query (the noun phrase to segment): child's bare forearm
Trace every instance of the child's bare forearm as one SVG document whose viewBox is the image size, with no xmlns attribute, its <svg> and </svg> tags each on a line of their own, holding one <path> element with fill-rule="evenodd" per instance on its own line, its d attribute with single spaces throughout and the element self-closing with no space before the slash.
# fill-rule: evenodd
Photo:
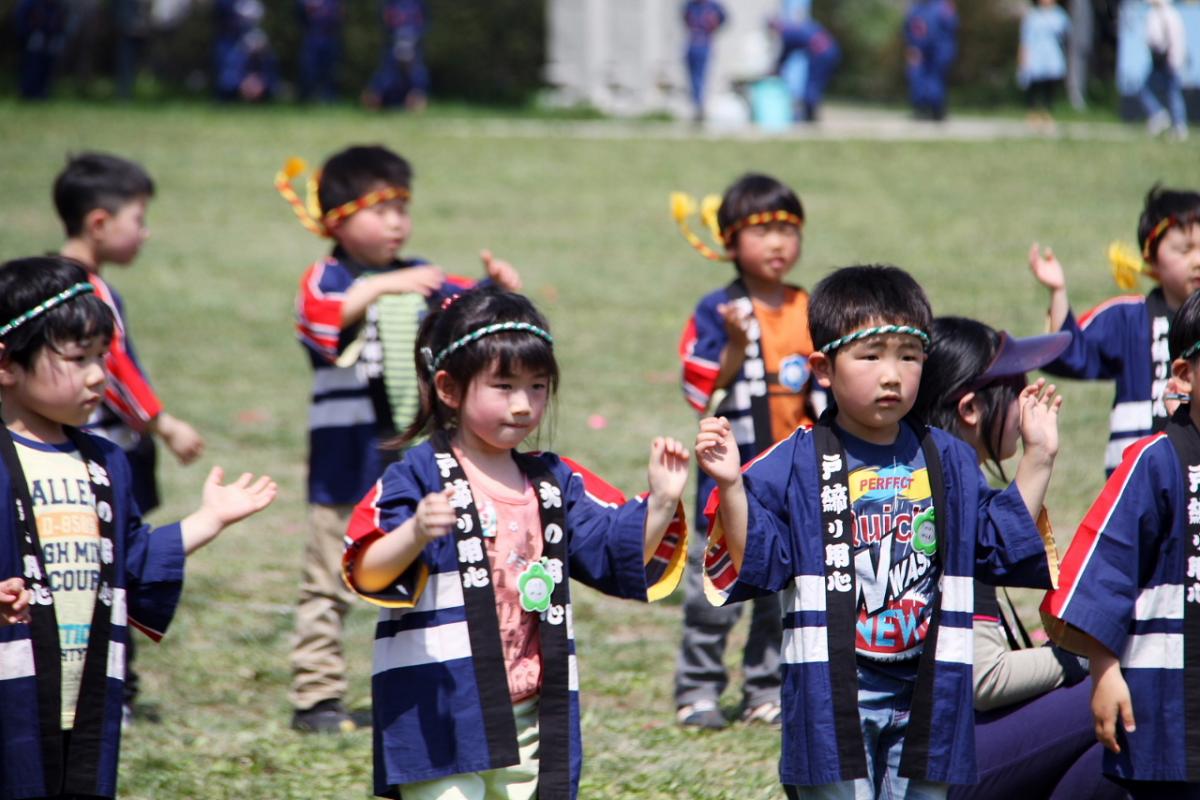
<svg viewBox="0 0 1200 800">
<path fill-rule="evenodd" d="M 1049 332 L 1056 332 L 1061 330 L 1067 318 L 1070 308 L 1067 290 L 1065 286 L 1050 290 L 1048 321 Z"/>
<path fill-rule="evenodd" d="M 736 570 L 741 571 L 747 538 L 748 520 L 748 504 L 743 481 L 740 476 L 737 480 L 729 485 L 720 487 L 720 504 L 718 510 L 718 517 L 730 555 Z"/>
<path fill-rule="evenodd" d="M 362 590 L 368 592 L 381 591 L 390 585 L 414 563 L 430 540 L 419 534 L 415 518 L 410 518 L 397 529 L 374 540 L 360 550 L 354 565 L 354 583 Z"/>
<path fill-rule="evenodd" d="M 1054 456 L 1038 451 L 1026 451 L 1019 462 L 1014 481 L 1031 517 L 1036 520 L 1043 508 L 1053 469 Z"/>
<path fill-rule="evenodd" d="M 345 292 L 341 310 L 341 325 L 343 329 L 355 325 L 364 319 L 367 309 L 386 292 L 386 273 L 373 276 L 357 281 Z"/>
<path fill-rule="evenodd" d="M 665 497 L 656 497 L 652 494 L 646 499 L 647 507 L 644 532 L 644 561 L 648 562 L 657 550 L 678 509 L 678 500 Z"/>
</svg>

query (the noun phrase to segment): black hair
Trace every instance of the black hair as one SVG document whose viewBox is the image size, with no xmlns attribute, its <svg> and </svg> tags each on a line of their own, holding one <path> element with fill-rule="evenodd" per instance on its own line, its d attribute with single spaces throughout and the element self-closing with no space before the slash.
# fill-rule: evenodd
<svg viewBox="0 0 1200 800">
<path fill-rule="evenodd" d="M 993 470 L 1003 480 L 1007 481 L 1002 467 L 999 449 L 1009 408 L 1027 383 L 1024 375 L 1008 376 L 977 388 L 972 384 L 988 369 L 999 349 L 1002 337 L 996 330 L 978 321 L 960 317 L 939 317 L 932 321 L 929 332 L 931 339 L 923 369 L 919 391 L 913 410 L 925 423 L 946 430 L 962 439 L 964 434 L 958 411 L 959 400 L 969 391 L 974 391 L 976 404 L 980 413 L 980 429 L 984 447 Z"/>
<path fill-rule="evenodd" d="M 1172 360 L 1180 358 L 1183 352 L 1200 340 L 1200 295 L 1200 291 L 1192 293 L 1175 313 L 1170 324 L 1168 338 L 1169 355 Z M 1190 362 L 1200 357 L 1200 351 L 1189 357 Z"/>
<path fill-rule="evenodd" d="M 68 237 L 76 237 L 82 233 L 86 215 L 99 208 L 115 215 L 124 205 L 138 199 L 154 197 L 155 189 L 153 181 L 144 168 L 135 162 L 110 154 L 95 152 L 85 152 L 68 157 L 66 166 L 55 179 L 53 190 L 53 201 Z"/>
<path fill-rule="evenodd" d="M 749 173 L 742 176 L 726 189 L 717 213 L 719 227 L 724 231 L 737 222 L 753 214 L 785 211 L 804 219 L 804 211 L 801 201 L 792 189 L 775 178 L 763 174 Z M 726 244 L 729 248 L 735 245 L 739 234 L 735 232 Z"/>
<path fill-rule="evenodd" d="M 114 328 L 114 320 L 109 306 L 93 293 L 81 293 L 22 324 L 0 338 L 0 344 L 4 345 L 3 357 L 25 368 L 29 368 L 37 354 L 46 346 L 56 350 L 62 344 L 97 338 L 110 342 Z M 59 256 L 18 258 L 0 265 L 0 325 L 5 325 L 41 303 L 76 284 L 88 282 L 88 273 L 75 262 Z"/>
<path fill-rule="evenodd" d="M 549 333 L 549 324 L 525 296 L 486 286 L 460 295 L 443 308 L 427 314 L 418 332 L 415 355 L 420 397 L 420 409 L 412 424 L 390 446 L 400 447 L 422 436 L 453 427 L 456 423 L 456 412 L 441 403 L 437 396 L 429 363 L 452 343 L 471 333 L 493 323 L 514 322 L 529 323 Z M 438 365 L 438 370 L 445 370 L 461 392 L 465 392 L 471 381 L 495 363 L 501 374 L 512 374 L 519 368 L 547 375 L 551 397 L 557 391 L 559 370 L 551 343 L 529 331 L 505 331 L 484 336 L 450 353 Z"/>
<path fill-rule="evenodd" d="M 382 184 L 387 186 L 407 189 L 411 188 L 413 173 L 408 161 L 382 145 L 360 145 L 349 147 L 331 156 L 322 167 L 318 188 L 318 199 L 322 212 L 326 213 L 344 204 L 355 200 Z"/>
<path fill-rule="evenodd" d="M 923 290 L 907 272 L 891 265 L 861 265 L 840 268 L 821 280 L 814 289 L 809 301 L 809 326 L 814 348 L 818 350 L 838 338 L 872 324 L 908 325 L 927 332 L 932 318 L 931 306 Z"/>
<path fill-rule="evenodd" d="M 1200 223 L 1200 193 L 1194 191 L 1163 188 L 1160 184 L 1155 184 L 1146 195 L 1144 206 L 1139 218 L 1137 232 L 1139 248 L 1145 249 L 1146 243 L 1157 225 L 1164 219 L 1173 216 L 1182 222 L 1193 223 Z M 1147 260 L 1153 263 L 1157 258 L 1158 248 L 1163 237 L 1159 236 L 1152 245 Z"/>
</svg>

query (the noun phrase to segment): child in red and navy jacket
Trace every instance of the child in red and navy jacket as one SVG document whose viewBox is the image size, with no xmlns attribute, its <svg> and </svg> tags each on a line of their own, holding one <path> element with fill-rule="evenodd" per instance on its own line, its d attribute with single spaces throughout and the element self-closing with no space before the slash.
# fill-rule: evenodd
<svg viewBox="0 0 1200 800">
<path fill-rule="evenodd" d="M 353 146 L 331 156 L 322 167 L 315 201 L 319 213 L 313 217 L 291 188 L 290 181 L 305 169 L 302 163 L 291 161 L 275 182 L 310 231 L 335 240 L 333 251 L 310 266 L 301 279 L 297 302 L 297 333 L 313 369 L 313 392 L 309 416 L 309 476 L 310 530 L 296 618 L 297 640 L 292 653 L 293 681 L 290 698 L 294 707 L 293 728 L 303 731 L 350 731 L 356 725 L 342 704 L 347 685 L 342 647 L 342 621 L 354 598 L 341 579 L 343 539 L 353 506 L 376 482 L 395 453 L 384 453 L 378 446 L 408 426 L 419 407 L 412 355 L 417 329 L 426 311 L 474 285 L 471 279 L 445 275 L 440 268 L 420 259 L 398 257 L 410 234 L 411 167 L 404 158 L 381 146 Z M 486 276 L 506 288 L 519 289 L 519 278 L 512 266 L 483 252 Z"/>
</svg>

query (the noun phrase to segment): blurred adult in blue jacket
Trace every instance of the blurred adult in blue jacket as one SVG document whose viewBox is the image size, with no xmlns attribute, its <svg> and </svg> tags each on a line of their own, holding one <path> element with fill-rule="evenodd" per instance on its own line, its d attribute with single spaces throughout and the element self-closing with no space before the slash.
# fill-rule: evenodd
<svg viewBox="0 0 1200 800">
<path fill-rule="evenodd" d="M 426 105 L 429 88 L 429 73 L 424 59 L 423 41 L 428 25 L 428 10 L 424 0 L 384 0 L 382 4 L 382 16 L 385 33 L 384 47 L 380 63 L 363 97 L 365 105 L 376 108 L 402 105 L 410 110 L 422 110 Z"/>
<path fill-rule="evenodd" d="M 816 122 L 825 90 L 841 59 L 841 49 L 831 33 L 813 18 L 809 17 L 797 22 L 781 18 L 772 19 L 771 26 L 780 36 L 781 50 L 776 72 L 781 72 L 788 59 L 796 52 L 804 52 L 807 57 L 807 74 L 802 96 L 796 99 L 796 118 L 801 121 Z"/>
<path fill-rule="evenodd" d="M 723 6 L 714 0 L 689 0 L 683 6 L 683 19 L 686 30 L 687 44 L 685 54 L 685 60 L 688 71 L 695 119 L 700 122 L 704 117 L 704 99 L 707 70 L 714 34 L 725 23 L 727 15 Z"/>
<path fill-rule="evenodd" d="M 914 0 L 905 19 L 905 32 L 907 72 L 911 103 L 918 118 L 945 119 L 947 102 L 947 82 L 949 71 L 957 54 L 958 16 L 951 0 Z"/>
<path fill-rule="evenodd" d="M 21 51 L 19 70 L 19 86 L 21 96 L 26 99 L 46 99 L 49 95 L 55 64 L 62 51 L 66 24 L 66 6 L 59 0 L 19 0 L 15 10 L 15 30 Z"/>
<path fill-rule="evenodd" d="M 333 101 L 337 95 L 337 75 L 342 53 L 342 29 L 344 14 L 342 0 L 297 0 L 297 9 L 302 31 L 299 71 L 299 95 L 301 100 L 327 102 Z"/>
</svg>

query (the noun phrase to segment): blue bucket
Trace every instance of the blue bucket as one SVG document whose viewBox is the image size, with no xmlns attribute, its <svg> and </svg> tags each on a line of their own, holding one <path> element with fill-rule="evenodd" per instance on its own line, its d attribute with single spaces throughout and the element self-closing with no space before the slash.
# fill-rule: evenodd
<svg viewBox="0 0 1200 800">
<path fill-rule="evenodd" d="M 756 125 L 765 130 L 777 131 L 786 130 L 793 124 L 793 104 L 791 94 L 785 81 L 777 77 L 768 77 L 753 83 L 750 88 L 750 102 L 752 118 Z"/>
</svg>

